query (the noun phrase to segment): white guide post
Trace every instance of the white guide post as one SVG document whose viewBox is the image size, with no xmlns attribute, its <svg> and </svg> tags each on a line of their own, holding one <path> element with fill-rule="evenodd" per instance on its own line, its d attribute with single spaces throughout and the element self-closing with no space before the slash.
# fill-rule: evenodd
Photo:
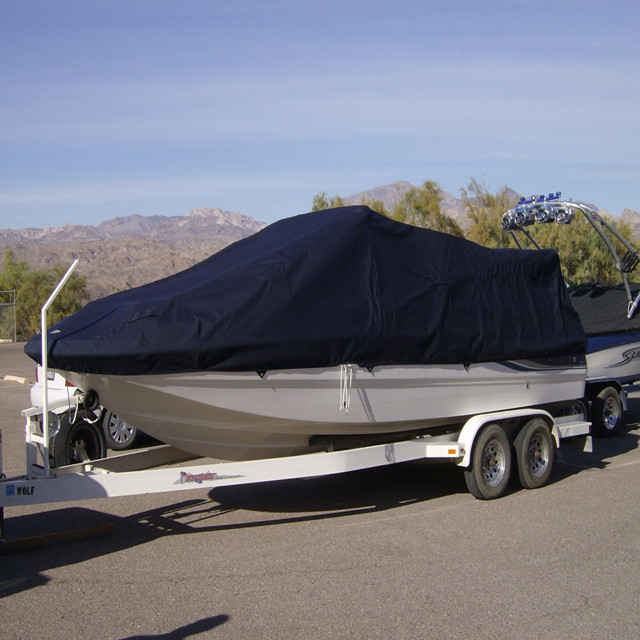
<svg viewBox="0 0 640 640">
<path fill-rule="evenodd" d="M 49 308 L 77 267 L 79 260 L 76 259 L 67 271 L 41 309 L 41 362 L 44 380 L 42 385 L 43 393 L 43 401 L 42 405 L 43 413 L 43 420 L 42 424 L 43 434 L 43 454 L 44 472 L 46 476 L 50 473 L 49 454 L 49 423 L 48 400 L 48 343 L 47 320 L 47 313 Z"/>
</svg>

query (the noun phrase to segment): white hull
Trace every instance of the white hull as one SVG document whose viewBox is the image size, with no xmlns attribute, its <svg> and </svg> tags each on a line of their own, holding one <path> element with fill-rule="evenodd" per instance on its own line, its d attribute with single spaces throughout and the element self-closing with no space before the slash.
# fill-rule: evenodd
<svg viewBox="0 0 640 640">
<path fill-rule="evenodd" d="M 266 372 L 262 378 L 254 372 L 225 373 L 206 372 L 134 376 L 109 376 L 64 372 L 65 377 L 81 389 L 97 391 L 101 403 L 122 418 L 162 441 L 196 455 L 235 460 L 291 455 L 317 450 L 322 447 L 310 444 L 311 437 L 381 435 L 412 431 L 424 431 L 444 425 L 455 425 L 476 414 L 521 407 L 532 407 L 583 397 L 586 369 L 581 366 L 553 366 L 525 360 L 471 365 L 391 366 L 377 367 L 371 371 L 355 366 L 351 368 L 353 376 L 346 393 L 350 402 L 348 412 L 341 408 L 341 384 L 347 381 L 341 367 Z"/>
<path fill-rule="evenodd" d="M 640 332 L 631 332 L 627 334 L 616 334 L 593 338 L 589 338 L 586 358 L 588 371 L 588 382 L 616 380 L 622 384 L 629 384 L 640 380 Z"/>
</svg>

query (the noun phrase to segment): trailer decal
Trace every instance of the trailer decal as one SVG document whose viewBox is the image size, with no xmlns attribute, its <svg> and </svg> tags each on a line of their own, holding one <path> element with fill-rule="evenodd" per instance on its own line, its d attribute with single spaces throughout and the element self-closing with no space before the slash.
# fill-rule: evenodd
<svg viewBox="0 0 640 640">
<path fill-rule="evenodd" d="M 19 496 L 33 496 L 35 493 L 35 485 L 29 485 L 27 486 L 23 485 L 7 484 L 5 488 L 5 496 L 13 498 Z"/>
<path fill-rule="evenodd" d="M 206 481 L 211 481 L 242 477 L 241 475 L 222 475 L 215 472 L 207 472 L 195 474 L 182 471 L 180 473 L 180 484 L 189 483 L 193 482 L 199 484 L 201 484 Z"/>
</svg>

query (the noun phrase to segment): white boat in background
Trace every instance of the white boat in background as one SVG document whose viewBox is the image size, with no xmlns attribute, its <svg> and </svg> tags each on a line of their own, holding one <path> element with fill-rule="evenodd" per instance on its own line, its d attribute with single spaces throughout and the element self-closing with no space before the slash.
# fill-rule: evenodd
<svg viewBox="0 0 640 640">
<path fill-rule="evenodd" d="M 572 357 L 538 362 L 524 360 L 464 365 L 382 366 L 371 369 L 350 365 L 319 369 L 303 369 L 266 372 L 261 376 L 254 372 L 200 372 L 137 376 L 105 376 L 65 372 L 65 376 L 80 388 L 96 390 L 101 400 L 118 414 L 159 440 L 196 455 L 238 460 L 277 457 L 384 441 L 456 428 L 472 415 L 522 407 L 545 406 L 554 411 L 567 409 L 567 400 L 583 397 L 586 371 L 583 359 Z"/>
<path fill-rule="evenodd" d="M 587 346 L 586 355 L 588 374 L 587 384 L 593 385 L 614 381 L 621 386 L 635 383 L 640 380 L 640 322 L 634 300 L 640 292 L 640 284 L 627 282 L 625 286 L 608 286 L 592 283 L 577 286 L 569 289 L 569 296 L 581 319 L 587 336 Z"/>
<path fill-rule="evenodd" d="M 612 225 L 592 208 L 584 204 L 560 200 L 561 193 L 522 198 L 516 206 L 502 216 L 502 229 L 510 232 L 519 249 L 523 246 L 518 237 L 519 232 L 537 249 L 543 249 L 527 228 L 535 224 L 546 224 L 556 222 L 562 225 L 571 225 L 575 212 L 581 213 L 591 229 L 600 237 L 619 273 L 622 284 L 614 286 L 597 283 L 585 283 L 568 289 L 569 297 L 581 320 L 587 337 L 586 357 L 587 371 L 586 397 L 592 404 L 591 416 L 595 432 L 604 436 L 614 434 L 621 425 L 623 410 L 626 406 L 625 386 L 640 381 L 640 318 L 638 312 L 640 301 L 640 284 L 630 282 L 629 277 L 640 263 L 640 255 L 634 246 Z M 625 251 L 620 257 L 616 244 Z"/>
</svg>

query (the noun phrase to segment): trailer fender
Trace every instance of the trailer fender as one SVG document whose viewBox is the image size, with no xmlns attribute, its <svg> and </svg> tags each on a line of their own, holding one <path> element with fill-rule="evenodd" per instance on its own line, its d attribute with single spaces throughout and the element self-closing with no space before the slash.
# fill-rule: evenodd
<svg viewBox="0 0 640 640">
<path fill-rule="evenodd" d="M 486 425 L 492 423 L 507 424 L 511 423 L 522 424 L 531 417 L 541 416 L 548 422 L 557 447 L 559 446 L 560 434 L 550 413 L 541 409 L 526 408 L 475 415 L 468 419 L 461 430 L 457 441 L 462 444 L 464 448 L 464 455 L 457 465 L 461 467 L 469 467 L 471 463 L 471 458 L 475 441 L 478 434 Z"/>
<path fill-rule="evenodd" d="M 623 412 L 628 410 L 628 406 L 627 389 L 618 380 L 612 379 L 604 379 L 606 380 L 590 381 L 592 382 L 587 381 L 586 392 L 587 399 L 591 402 L 595 399 L 602 390 L 608 387 L 614 388 L 618 392 L 622 405 Z"/>
</svg>

